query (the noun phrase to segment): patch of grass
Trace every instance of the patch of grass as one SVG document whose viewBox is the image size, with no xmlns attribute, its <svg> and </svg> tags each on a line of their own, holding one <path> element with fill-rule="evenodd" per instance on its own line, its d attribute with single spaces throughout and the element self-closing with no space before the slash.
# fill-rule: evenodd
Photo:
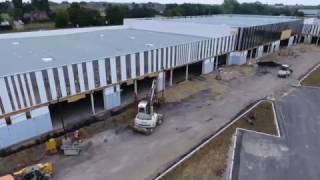
<svg viewBox="0 0 320 180">
<path fill-rule="evenodd" d="M 35 31 L 46 30 L 51 30 L 56 29 L 55 24 L 54 22 L 34 22 L 36 23 L 25 24 L 24 29 L 20 30 L 12 30 L 6 31 L 8 30 L 2 31 L 0 33 L 6 33 L 23 32 Z"/>
<path fill-rule="evenodd" d="M 210 142 L 204 147 L 197 152 L 189 159 L 184 162 L 179 166 L 163 178 L 165 180 L 192 180 L 196 179 L 207 180 L 205 179 L 215 180 L 222 179 L 227 167 L 228 155 L 229 149 L 232 145 L 232 137 L 235 132 L 236 128 L 242 128 L 266 133 L 273 134 L 277 134 L 276 127 L 274 121 L 273 111 L 271 103 L 267 102 L 263 102 L 254 109 L 223 132 Z M 249 123 L 248 119 L 252 120 L 252 123 Z"/>
<path fill-rule="evenodd" d="M 320 87 L 320 68 L 317 69 L 310 74 L 302 83 L 302 85 L 307 86 L 315 86 Z"/>
<path fill-rule="evenodd" d="M 55 29 L 55 23 L 53 22 L 44 22 L 42 23 L 34 23 L 26 24 L 24 30 L 22 31 L 31 31 L 44 30 L 48 30 Z"/>
</svg>

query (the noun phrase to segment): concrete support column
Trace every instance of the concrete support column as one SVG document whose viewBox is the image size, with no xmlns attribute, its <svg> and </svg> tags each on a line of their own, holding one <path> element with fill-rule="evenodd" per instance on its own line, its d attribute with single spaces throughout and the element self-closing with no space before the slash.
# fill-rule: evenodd
<svg viewBox="0 0 320 180">
<path fill-rule="evenodd" d="M 301 42 L 302 36 L 303 35 L 299 35 L 298 37 L 298 41 L 297 44 Z"/>
<path fill-rule="evenodd" d="M 215 63 L 214 59 L 216 58 L 212 57 L 214 58 L 205 59 L 207 60 L 202 61 L 202 74 L 208 74 L 212 72 L 213 72 L 214 68 L 214 61 Z"/>
<path fill-rule="evenodd" d="M 170 80 L 169 85 L 172 86 L 173 84 L 173 69 L 171 69 L 170 72 Z"/>
<path fill-rule="evenodd" d="M 215 59 L 215 70 L 219 69 L 218 68 L 218 66 L 219 56 L 216 56 Z"/>
<path fill-rule="evenodd" d="M 250 57 L 250 60 L 255 58 L 253 56 L 254 54 L 253 55 L 254 49 L 252 49 Z M 257 55 L 257 50 L 256 53 Z"/>
<path fill-rule="evenodd" d="M 187 63 L 186 68 L 185 80 L 188 81 L 189 67 Z"/>
<path fill-rule="evenodd" d="M 138 94 L 138 89 L 137 80 L 134 80 L 134 88 L 135 100 L 137 100 Z"/>
<path fill-rule="evenodd" d="M 157 78 L 157 90 L 158 92 L 166 90 L 165 89 L 165 74 L 162 70 L 162 72 L 160 72 Z"/>
<path fill-rule="evenodd" d="M 91 103 L 91 107 L 93 115 L 97 114 L 96 113 L 95 108 L 94 98 L 94 94 L 92 91 L 90 94 Z"/>
<path fill-rule="evenodd" d="M 116 86 L 109 87 L 104 89 L 103 92 L 104 109 L 109 110 L 113 108 L 117 107 L 121 105 L 120 87 L 120 85 L 114 85 Z"/>
<path fill-rule="evenodd" d="M 292 47 L 294 43 L 293 40 L 294 42 L 294 36 L 292 36 L 289 38 L 288 47 Z"/>
</svg>

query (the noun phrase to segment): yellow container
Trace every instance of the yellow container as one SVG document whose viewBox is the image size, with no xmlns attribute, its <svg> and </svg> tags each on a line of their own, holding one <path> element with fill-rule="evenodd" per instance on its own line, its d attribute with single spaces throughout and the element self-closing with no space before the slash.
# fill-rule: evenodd
<svg viewBox="0 0 320 180">
<path fill-rule="evenodd" d="M 56 140 L 52 138 L 51 140 L 50 138 L 50 140 L 46 142 L 46 150 L 47 152 L 53 154 L 51 153 L 56 153 L 57 151 L 57 144 Z"/>
</svg>

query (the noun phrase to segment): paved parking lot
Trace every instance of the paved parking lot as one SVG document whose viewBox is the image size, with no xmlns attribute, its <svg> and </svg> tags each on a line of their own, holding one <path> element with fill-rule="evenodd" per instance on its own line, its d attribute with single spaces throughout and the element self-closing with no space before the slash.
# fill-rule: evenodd
<svg viewBox="0 0 320 180">
<path fill-rule="evenodd" d="M 240 163 L 235 165 L 239 167 L 239 175 L 234 179 L 245 180 L 271 180 L 281 180 L 285 179 L 296 180 L 306 179 L 311 180 L 318 180 L 320 176 L 320 164 L 318 163 L 320 159 L 319 155 L 320 143 L 318 139 L 320 135 L 320 114 L 319 110 L 320 102 L 320 89 L 310 88 L 303 87 L 295 90 L 275 103 L 282 134 L 282 138 L 277 138 L 246 132 L 243 135 L 240 152 Z"/>
</svg>

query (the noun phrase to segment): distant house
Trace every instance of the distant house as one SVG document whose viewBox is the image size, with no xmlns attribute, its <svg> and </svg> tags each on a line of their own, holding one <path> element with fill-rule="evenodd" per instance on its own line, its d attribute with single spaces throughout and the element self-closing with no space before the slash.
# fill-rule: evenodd
<svg viewBox="0 0 320 180">
<path fill-rule="evenodd" d="M 24 19 L 30 22 L 36 22 L 45 21 L 49 20 L 49 16 L 48 16 L 47 12 L 43 11 L 34 11 L 30 13 L 26 13 L 24 16 Z"/>
<path fill-rule="evenodd" d="M 24 23 L 20 20 L 16 20 L 18 21 L 13 21 L 12 24 L 12 28 L 16 30 L 23 30 L 24 28 Z"/>
<path fill-rule="evenodd" d="M 300 9 L 297 11 L 304 13 L 304 16 L 307 17 L 315 17 L 320 18 L 320 9 Z"/>
</svg>

